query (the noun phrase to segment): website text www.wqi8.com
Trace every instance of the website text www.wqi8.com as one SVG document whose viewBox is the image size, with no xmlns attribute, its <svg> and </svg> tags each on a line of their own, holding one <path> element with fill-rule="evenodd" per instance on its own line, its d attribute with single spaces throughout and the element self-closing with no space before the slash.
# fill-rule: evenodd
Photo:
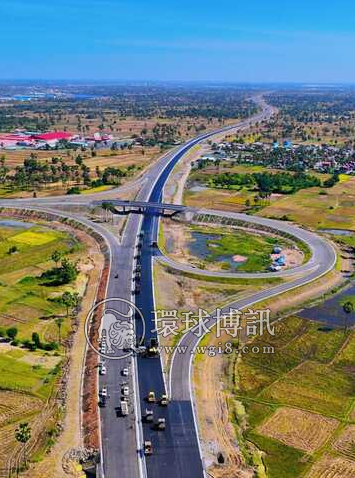
<svg viewBox="0 0 355 478">
<path fill-rule="evenodd" d="M 227 343 L 217 345 L 201 346 L 197 346 L 191 349 L 187 346 L 161 346 L 157 347 L 159 353 L 173 354 L 175 353 L 180 354 L 184 354 L 188 353 L 194 355 L 202 354 L 207 355 L 211 357 L 222 354 L 228 354 L 226 355 L 235 354 L 274 354 L 275 350 L 273 346 L 269 346 L 245 345 L 240 347 L 236 346 L 231 342 L 225 342 Z"/>
</svg>

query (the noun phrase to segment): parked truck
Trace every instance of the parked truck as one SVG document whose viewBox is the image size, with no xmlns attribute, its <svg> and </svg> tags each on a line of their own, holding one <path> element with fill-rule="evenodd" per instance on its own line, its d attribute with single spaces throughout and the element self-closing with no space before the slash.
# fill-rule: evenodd
<svg viewBox="0 0 355 478">
<path fill-rule="evenodd" d="M 123 416 L 127 416 L 129 414 L 128 405 L 128 404 L 125 400 L 121 400 L 121 415 Z"/>
</svg>

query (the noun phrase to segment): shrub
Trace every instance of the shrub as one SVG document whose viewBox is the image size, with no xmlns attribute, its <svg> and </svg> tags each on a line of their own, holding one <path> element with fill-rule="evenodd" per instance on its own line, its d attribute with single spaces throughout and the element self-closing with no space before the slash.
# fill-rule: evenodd
<svg viewBox="0 0 355 478">
<path fill-rule="evenodd" d="M 12 340 L 14 340 L 16 337 L 18 333 L 18 329 L 15 327 L 11 327 L 6 330 L 6 332 L 7 336 Z"/>
</svg>

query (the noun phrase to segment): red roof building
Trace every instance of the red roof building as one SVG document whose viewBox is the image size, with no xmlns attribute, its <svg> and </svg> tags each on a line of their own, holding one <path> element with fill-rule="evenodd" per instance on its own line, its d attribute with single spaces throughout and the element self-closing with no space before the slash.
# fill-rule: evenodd
<svg viewBox="0 0 355 478">
<path fill-rule="evenodd" d="M 73 133 L 65 132 L 48 132 L 46 133 L 39 134 L 33 135 L 32 134 L 31 139 L 46 141 L 63 140 L 67 140 L 73 137 Z"/>
</svg>

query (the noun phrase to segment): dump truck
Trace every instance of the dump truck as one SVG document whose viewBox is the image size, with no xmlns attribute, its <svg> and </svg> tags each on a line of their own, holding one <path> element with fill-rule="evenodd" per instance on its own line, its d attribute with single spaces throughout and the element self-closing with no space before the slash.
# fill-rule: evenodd
<svg viewBox="0 0 355 478">
<path fill-rule="evenodd" d="M 128 404 L 125 400 L 121 400 L 121 415 L 124 416 L 128 415 L 129 411 L 128 408 Z"/>
<path fill-rule="evenodd" d="M 169 397 L 165 394 L 164 394 L 161 396 L 160 403 L 162 406 L 167 406 L 169 401 L 168 398 Z"/>
<path fill-rule="evenodd" d="M 144 453 L 146 456 L 151 455 L 153 454 L 153 450 L 151 441 L 144 441 Z"/>
<path fill-rule="evenodd" d="M 153 391 L 149 391 L 147 398 L 147 401 L 150 403 L 154 403 L 156 401 L 155 392 Z"/>
<path fill-rule="evenodd" d="M 154 356 L 159 355 L 158 341 L 156 338 L 152 338 L 151 337 L 149 346 L 147 350 L 147 355 L 150 356 Z"/>
<path fill-rule="evenodd" d="M 165 429 L 166 427 L 165 418 L 158 418 L 157 423 L 156 421 L 155 428 L 160 431 L 166 430 Z"/>
<path fill-rule="evenodd" d="M 107 397 L 105 396 L 101 396 L 100 394 L 99 402 L 99 406 L 102 407 L 106 407 L 107 405 Z"/>
<path fill-rule="evenodd" d="M 145 422 L 149 422 L 148 423 L 153 421 L 153 411 L 148 409 L 146 409 L 145 412 L 144 418 Z"/>
</svg>

